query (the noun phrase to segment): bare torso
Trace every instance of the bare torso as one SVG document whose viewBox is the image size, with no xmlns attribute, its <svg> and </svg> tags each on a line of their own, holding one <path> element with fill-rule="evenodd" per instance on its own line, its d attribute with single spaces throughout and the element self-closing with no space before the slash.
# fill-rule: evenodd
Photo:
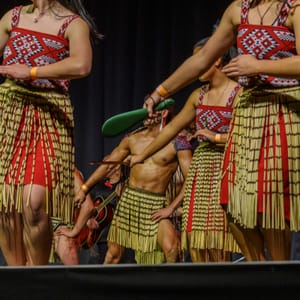
<svg viewBox="0 0 300 300">
<path fill-rule="evenodd" d="M 178 164 L 177 153 L 174 147 L 173 143 L 169 143 L 169 144 L 144 161 L 144 163 L 133 166 L 130 172 L 129 184 L 135 187 L 143 189 L 148 191 L 160 193 L 165 193 L 170 180 L 177 168 Z M 135 134 L 130 137 L 129 144 L 131 154 L 136 154 L 142 152 L 144 148 L 154 140 L 156 135 L 146 130 Z"/>
</svg>

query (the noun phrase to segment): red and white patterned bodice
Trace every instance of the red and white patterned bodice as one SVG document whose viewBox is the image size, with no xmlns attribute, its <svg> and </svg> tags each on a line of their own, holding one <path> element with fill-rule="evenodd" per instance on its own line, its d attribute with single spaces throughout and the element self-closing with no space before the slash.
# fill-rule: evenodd
<svg viewBox="0 0 300 300">
<path fill-rule="evenodd" d="M 285 22 L 292 5 L 295 0 L 288 0 L 283 3 L 278 16 L 272 25 L 253 25 L 248 23 L 248 15 L 250 7 L 250 0 L 243 0 L 242 3 L 241 23 L 238 28 L 237 45 L 239 55 L 244 54 L 250 54 L 254 56 L 258 59 L 278 60 L 284 58 L 296 55 L 295 35 L 290 29 L 285 26 Z M 294 86 L 299 85 L 299 80 L 295 79 L 281 78 L 262 74 L 255 77 L 249 78 L 245 76 L 241 76 L 239 79 L 239 83 L 243 86 L 249 86 L 262 84 L 277 87 Z"/>
<path fill-rule="evenodd" d="M 233 108 L 232 108 L 235 97 L 240 88 L 240 84 L 237 84 L 230 94 L 230 95 L 225 106 L 207 105 L 203 105 L 204 95 L 207 93 L 209 86 L 207 85 L 202 86 L 200 91 L 199 100 L 196 110 L 196 128 L 197 130 L 206 128 L 212 131 L 220 133 L 224 133 L 228 132 L 230 123 L 232 116 L 232 112 Z M 198 139 L 199 142 L 207 140 L 203 136 L 199 136 Z"/>
<path fill-rule="evenodd" d="M 71 15 L 65 19 L 57 35 L 53 35 L 18 27 L 19 20 L 22 6 L 18 6 L 13 9 L 10 36 L 4 51 L 2 65 L 19 64 L 25 64 L 31 67 L 48 65 L 62 60 L 69 56 L 69 43 L 64 37 L 65 31 L 70 22 L 80 16 L 76 15 Z M 59 80 L 37 79 L 36 80 L 26 81 L 18 80 L 18 82 L 24 85 L 29 85 L 40 88 L 58 89 L 67 92 L 69 88 L 69 80 Z"/>
</svg>

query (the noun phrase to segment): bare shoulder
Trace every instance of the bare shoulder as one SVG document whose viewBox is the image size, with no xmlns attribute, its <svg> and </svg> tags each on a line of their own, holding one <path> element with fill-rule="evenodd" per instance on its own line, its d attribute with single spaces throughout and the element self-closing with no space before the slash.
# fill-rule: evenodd
<svg viewBox="0 0 300 300">
<path fill-rule="evenodd" d="M 197 87 L 199 88 L 194 89 L 189 96 L 189 98 L 192 97 L 196 96 L 194 95 L 199 95 L 200 91 L 201 91 L 202 87 Z"/>
<path fill-rule="evenodd" d="M 194 106 L 198 104 L 198 103 L 200 92 L 202 88 L 200 87 L 195 89 L 194 89 L 189 96 L 187 100 L 187 102 L 193 105 Z"/>
<path fill-rule="evenodd" d="M 8 11 L 4 13 L 5 14 L 1 16 L 1 21 L 10 20 L 11 20 L 12 14 L 13 9 L 12 9 L 8 10 Z"/>
<path fill-rule="evenodd" d="M 229 5 L 226 10 L 227 11 L 233 11 L 238 10 L 239 12 L 242 6 L 242 0 L 233 0 Z"/>
<path fill-rule="evenodd" d="M 227 23 L 228 26 L 234 26 L 234 27 L 240 24 L 241 14 L 242 0 L 234 0 L 228 5 L 223 14 L 220 25 L 223 25 L 225 28 Z"/>
<path fill-rule="evenodd" d="M 8 33 L 11 29 L 12 10 L 12 9 L 8 11 L 2 16 L 1 17 L 0 22 L 0 26 L 1 28 L 0 27 L 1 32 L 5 33 L 9 34 Z"/>
</svg>

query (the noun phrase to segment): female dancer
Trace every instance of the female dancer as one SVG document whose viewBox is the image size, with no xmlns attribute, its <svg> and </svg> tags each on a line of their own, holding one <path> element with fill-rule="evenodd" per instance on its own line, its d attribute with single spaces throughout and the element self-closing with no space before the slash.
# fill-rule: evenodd
<svg viewBox="0 0 300 300">
<path fill-rule="evenodd" d="M 51 217 L 67 225 L 73 221 L 74 174 L 73 111 L 68 91 L 70 79 L 84 77 L 90 73 L 92 64 L 92 41 L 101 38 L 91 18 L 84 8 L 80 0 L 33 0 L 31 5 L 14 7 L 5 14 L 0 21 L 0 51 L 3 61 L 0 71 L 6 78 L 0 89 L 0 110 L 1 114 L 0 131 L 0 246 L 8 265 L 43 265 L 48 264 L 53 238 Z"/>
</svg>

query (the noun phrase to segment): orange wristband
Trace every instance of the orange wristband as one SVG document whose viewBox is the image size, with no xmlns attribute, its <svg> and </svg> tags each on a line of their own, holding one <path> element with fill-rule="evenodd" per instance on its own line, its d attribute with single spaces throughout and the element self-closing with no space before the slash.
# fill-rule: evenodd
<svg viewBox="0 0 300 300">
<path fill-rule="evenodd" d="M 156 89 L 156 91 L 161 97 L 166 98 L 168 96 L 169 92 L 161 85 L 159 85 Z"/>
<path fill-rule="evenodd" d="M 30 70 L 30 76 L 32 80 L 38 79 L 37 78 L 37 67 L 32 67 Z"/>
<path fill-rule="evenodd" d="M 218 133 L 216 134 L 214 139 L 215 143 L 220 143 L 221 141 L 221 135 L 222 134 Z"/>
<path fill-rule="evenodd" d="M 86 184 L 82 184 L 81 186 L 81 190 L 86 194 L 87 193 L 89 189 L 87 185 Z"/>
</svg>

